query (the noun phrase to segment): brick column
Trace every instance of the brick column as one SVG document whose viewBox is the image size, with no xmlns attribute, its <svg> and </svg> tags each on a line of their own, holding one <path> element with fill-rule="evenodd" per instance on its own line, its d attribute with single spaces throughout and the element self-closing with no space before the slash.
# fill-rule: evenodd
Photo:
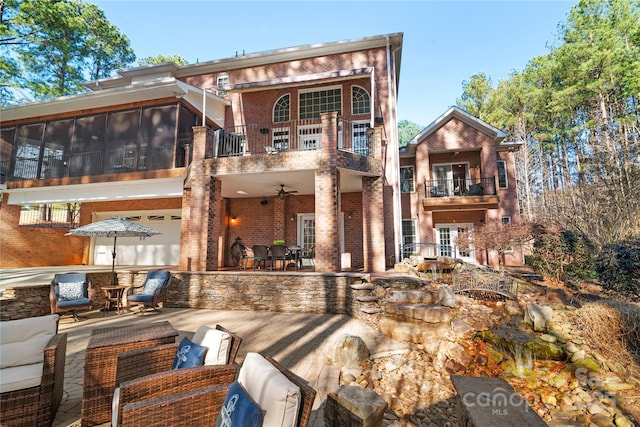
<svg viewBox="0 0 640 427">
<path fill-rule="evenodd" d="M 211 178 L 204 158 L 208 132 L 207 127 L 194 127 L 193 159 L 188 169 L 188 174 L 183 191 L 181 230 L 180 270 L 205 271 L 207 267 L 208 250 L 209 242 L 208 238 L 209 232 L 209 213 L 211 198 Z"/>
<path fill-rule="evenodd" d="M 363 242 L 364 270 L 367 272 L 384 272 L 386 268 L 385 257 L 385 228 L 383 202 L 384 202 L 383 191 L 383 178 L 367 177 L 362 177 L 362 184 L 363 227 Z"/>
<path fill-rule="evenodd" d="M 273 218 L 273 236 L 274 240 L 279 239 L 285 240 L 285 243 L 291 244 L 293 243 L 286 242 L 285 227 L 285 211 L 286 199 L 281 199 L 278 197 L 274 197 Z M 271 242 L 268 243 L 271 244 Z"/>
<path fill-rule="evenodd" d="M 217 270 L 220 266 L 224 266 L 224 251 L 225 242 L 223 230 L 224 224 L 223 208 L 221 192 L 222 181 L 210 177 L 208 172 L 209 168 L 206 168 L 208 178 L 208 209 L 204 212 L 206 227 L 205 232 L 207 257 L 204 261 L 204 270 Z"/>
<path fill-rule="evenodd" d="M 321 113 L 322 127 L 322 147 L 323 157 L 328 160 L 324 165 L 315 170 L 315 237 L 316 241 L 315 252 L 315 271 L 335 272 L 341 270 L 339 214 L 341 210 L 340 205 L 340 186 L 339 173 L 336 166 L 337 146 L 337 113 Z"/>
</svg>

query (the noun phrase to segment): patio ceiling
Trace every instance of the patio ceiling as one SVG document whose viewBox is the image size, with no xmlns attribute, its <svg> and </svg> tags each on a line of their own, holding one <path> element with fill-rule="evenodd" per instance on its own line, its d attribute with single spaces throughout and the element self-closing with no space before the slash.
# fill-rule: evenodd
<svg viewBox="0 0 640 427">
<path fill-rule="evenodd" d="M 219 176 L 215 177 L 222 182 L 222 197 L 229 198 L 271 197 L 276 196 L 280 188 L 283 183 L 285 191 L 297 191 L 294 195 L 311 195 L 315 193 L 315 174 L 313 170 L 301 170 L 299 171 L 289 171 L 252 174 L 240 174 Z M 362 189 L 361 175 L 342 170 L 341 173 L 341 185 L 340 190 L 342 193 L 353 192 L 360 192 Z"/>
</svg>

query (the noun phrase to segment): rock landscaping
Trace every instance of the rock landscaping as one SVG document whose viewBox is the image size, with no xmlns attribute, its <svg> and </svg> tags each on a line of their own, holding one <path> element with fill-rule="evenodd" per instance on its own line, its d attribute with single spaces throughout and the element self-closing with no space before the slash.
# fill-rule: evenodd
<svg viewBox="0 0 640 427">
<path fill-rule="evenodd" d="M 358 284 L 359 318 L 393 338 L 412 344 L 411 350 L 400 354 L 368 355 L 353 336 L 335 344 L 328 353 L 328 362 L 342 365 L 341 384 L 374 390 L 387 404 L 383 426 L 458 426 L 458 415 L 456 393 L 449 375 L 496 377 L 504 378 L 549 426 L 640 426 L 640 369 L 636 353 L 627 364 L 616 360 L 597 345 L 576 319 L 594 299 L 593 293 L 571 293 L 563 286 L 554 286 L 526 277 L 529 281 L 510 276 L 518 288 L 513 299 L 481 292 L 453 292 L 456 272 L 446 279 L 422 274 L 403 264 L 393 277 L 376 277 L 366 284 Z M 504 276 L 483 268 L 474 271 L 485 280 L 504 280 Z M 629 307 L 640 312 L 639 304 L 629 303 Z M 463 266 L 467 273 L 475 267 Z M 635 323 L 635 338 L 640 326 Z"/>
</svg>

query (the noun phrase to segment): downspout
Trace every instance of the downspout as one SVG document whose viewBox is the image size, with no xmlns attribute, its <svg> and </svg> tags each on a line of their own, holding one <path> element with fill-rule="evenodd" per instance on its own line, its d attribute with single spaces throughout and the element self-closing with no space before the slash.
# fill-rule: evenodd
<svg viewBox="0 0 640 427">
<path fill-rule="evenodd" d="M 373 129 L 375 124 L 375 110 L 374 106 L 375 102 L 375 68 L 371 66 L 370 81 L 371 90 L 370 103 L 370 128 Z"/>
<path fill-rule="evenodd" d="M 392 54 L 390 48 L 390 39 L 388 34 L 386 38 L 387 75 L 388 83 L 388 107 L 389 113 L 393 126 L 390 127 L 389 133 L 393 142 L 393 154 L 394 178 L 393 187 L 394 225 L 394 251 L 396 263 L 400 258 L 401 232 L 402 218 L 400 194 L 400 185 L 398 177 L 399 173 L 399 149 L 397 137 L 397 113 L 395 108 L 393 108 L 393 99 L 395 99 L 395 84 L 392 84 L 395 80 L 392 72 L 391 61 Z M 395 51 L 392 56 L 395 65 Z"/>
</svg>

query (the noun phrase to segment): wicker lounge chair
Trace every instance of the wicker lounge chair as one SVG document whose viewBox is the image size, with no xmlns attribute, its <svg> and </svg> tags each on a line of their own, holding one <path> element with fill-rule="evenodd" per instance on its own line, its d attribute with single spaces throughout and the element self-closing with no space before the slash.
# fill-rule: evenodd
<svg viewBox="0 0 640 427">
<path fill-rule="evenodd" d="M 165 373 L 145 378 L 146 384 L 140 379 L 121 384 L 121 399 L 125 402 L 122 408 L 121 426 L 214 425 L 221 410 L 231 384 L 234 380 L 230 374 L 236 368 L 232 366 L 211 366 L 205 368 L 181 368 L 178 376 Z M 282 366 L 270 356 L 261 356 L 287 378 L 292 383 L 300 389 L 300 402 L 297 412 L 297 427 L 308 427 L 316 392 L 301 378 Z M 240 371 L 237 376 L 243 377 Z"/>
<path fill-rule="evenodd" d="M 0 393 L 0 423 L 3 427 L 18 426 L 51 426 L 56 414 L 62 398 L 67 339 L 67 333 L 57 333 L 59 315 L 51 315 L 3 322 L 0 333 L 0 346 L 8 345 L 11 349 L 10 354 L 3 354 L 3 364 L 10 364 L 11 354 L 19 354 L 21 359 L 15 358 L 16 366 L 5 366 L 2 370 L 13 371 L 2 376 L 2 393 Z M 26 356 L 30 348 L 35 356 L 39 348 L 43 350 L 41 361 L 34 363 Z M 51 336 L 47 343 L 41 339 L 47 336 Z M 42 374 L 39 380 L 35 376 L 38 372 Z M 19 349 L 18 346 L 27 346 L 25 350 Z M 30 385 L 23 389 L 25 383 Z M 28 365 L 21 364 L 28 361 Z"/>
</svg>

